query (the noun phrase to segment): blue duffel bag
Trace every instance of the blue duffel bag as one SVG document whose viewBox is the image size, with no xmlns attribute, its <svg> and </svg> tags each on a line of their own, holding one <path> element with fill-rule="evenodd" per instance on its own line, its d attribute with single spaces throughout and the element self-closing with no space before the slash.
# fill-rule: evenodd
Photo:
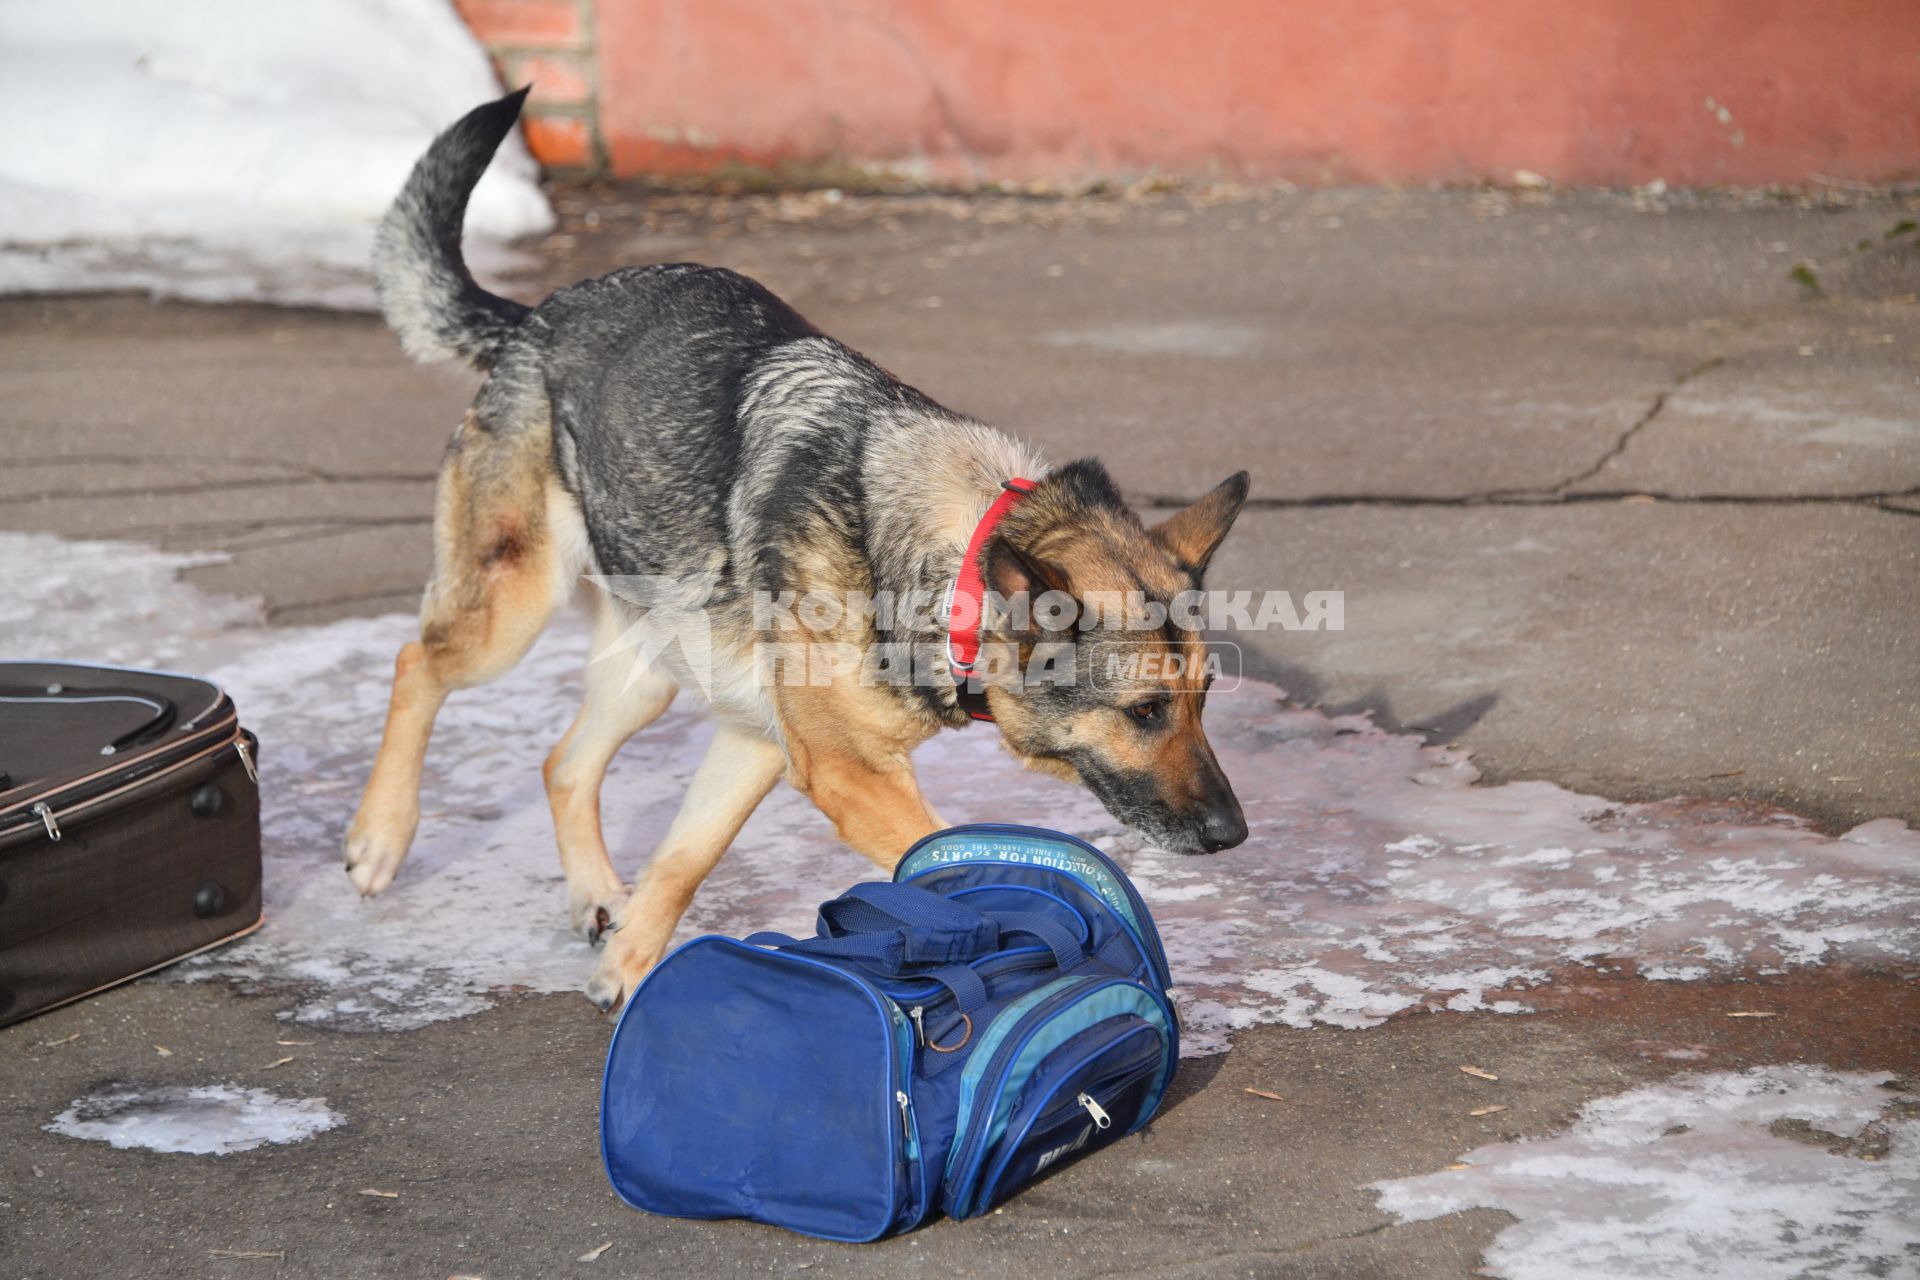
<svg viewBox="0 0 1920 1280">
<path fill-rule="evenodd" d="M 1126 876 L 1105 855 L 1079 839 L 1041 828 L 988 824 L 947 829 L 919 841 L 900 861 L 893 881 L 862 884 L 821 907 L 814 937 L 699 937 L 668 954 L 635 992 L 613 1035 L 602 1091 L 601 1146 L 611 1183 L 624 1202 L 649 1212 L 693 1218 L 747 1218 L 838 1241 L 868 1241 L 915 1227 L 937 1207 L 956 1220 L 985 1213 L 1025 1183 L 1148 1123 L 1176 1070 L 1178 1045 L 1165 956 L 1149 912 Z"/>
</svg>

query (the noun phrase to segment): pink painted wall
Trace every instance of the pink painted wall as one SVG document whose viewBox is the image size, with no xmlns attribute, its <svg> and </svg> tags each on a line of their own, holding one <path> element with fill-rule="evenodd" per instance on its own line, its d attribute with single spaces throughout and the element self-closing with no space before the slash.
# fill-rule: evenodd
<svg viewBox="0 0 1920 1280">
<path fill-rule="evenodd" d="M 1322 183 L 1502 179 L 1523 168 L 1567 184 L 1759 184 L 1827 177 L 1876 182 L 1920 176 L 1920 0 L 1026 0 L 593 0 L 601 138 L 617 173 L 704 170 L 732 160 L 761 165 L 850 161 L 917 171 L 944 181 L 1063 179 L 1159 172 Z"/>
</svg>

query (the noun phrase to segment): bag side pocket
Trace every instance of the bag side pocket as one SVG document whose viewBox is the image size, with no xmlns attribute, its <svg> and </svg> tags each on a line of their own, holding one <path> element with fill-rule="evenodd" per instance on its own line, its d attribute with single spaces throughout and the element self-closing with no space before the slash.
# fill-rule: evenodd
<svg viewBox="0 0 1920 1280">
<path fill-rule="evenodd" d="M 989 1156 L 972 1211 L 984 1214 L 1027 1183 L 1072 1162 L 1082 1154 L 1118 1140 L 1150 1119 L 1150 1089 L 1166 1055 L 1167 1043 L 1153 1025 L 1138 1017 L 1124 1016 L 1091 1027 L 1062 1046 L 1031 1078 L 1016 1103 L 1003 1138 Z"/>
</svg>

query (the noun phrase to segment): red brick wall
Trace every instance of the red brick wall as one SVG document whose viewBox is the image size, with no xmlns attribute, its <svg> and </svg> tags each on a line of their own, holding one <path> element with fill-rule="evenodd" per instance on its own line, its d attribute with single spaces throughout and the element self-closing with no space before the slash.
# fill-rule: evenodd
<svg viewBox="0 0 1920 1280">
<path fill-rule="evenodd" d="M 605 153 L 600 134 L 592 0 L 454 0 L 455 6 L 492 57 L 505 85 L 514 87 L 531 82 L 534 86 L 524 116 L 526 139 L 535 156 L 551 170 L 599 171 L 605 167 Z"/>
<path fill-rule="evenodd" d="M 617 173 L 706 170 L 733 161 L 761 166 L 865 163 L 953 182 L 1128 176 L 1148 172 L 1317 183 L 1506 180 L 1523 168 L 1567 184 L 1801 184 L 1821 177 L 1878 182 L 1920 177 L 1920 0 L 457 0 L 512 73 L 533 53 L 550 50 L 582 73 L 572 98 L 536 99 L 535 150 L 552 163 L 604 158 Z"/>
</svg>

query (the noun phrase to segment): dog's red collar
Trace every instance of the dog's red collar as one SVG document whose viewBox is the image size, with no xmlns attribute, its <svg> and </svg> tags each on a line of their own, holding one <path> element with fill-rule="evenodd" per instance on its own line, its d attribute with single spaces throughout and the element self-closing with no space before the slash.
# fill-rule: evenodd
<svg viewBox="0 0 1920 1280">
<path fill-rule="evenodd" d="M 961 704 L 975 720 L 992 720 L 985 708 L 985 698 L 967 688 L 980 647 L 980 627 L 983 620 L 984 578 L 982 560 L 985 546 L 997 524 L 1034 488 L 1034 481 L 1016 477 L 1002 482 L 1003 492 L 989 505 L 973 531 L 947 598 L 948 627 L 947 656 L 952 673 L 961 690 Z"/>
</svg>

